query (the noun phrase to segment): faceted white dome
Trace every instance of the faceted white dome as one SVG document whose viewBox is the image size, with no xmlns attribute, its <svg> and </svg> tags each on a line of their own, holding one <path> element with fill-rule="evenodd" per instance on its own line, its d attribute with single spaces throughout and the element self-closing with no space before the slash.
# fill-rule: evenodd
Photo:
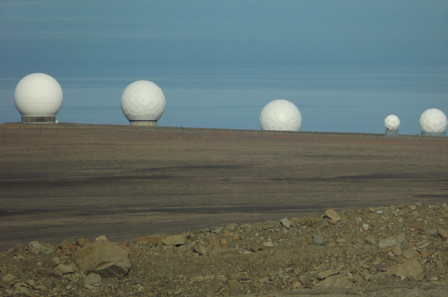
<svg viewBox="0 0 448 297">
<path fill-rule="evenodd" d="M 299 131 L 301 127 L 302 123 L 302 118 L 301 114 L 299 110 L 293 103 L 286 100 L 280 99 L 272 101 L 265 106 L 261 112 L 260 117 L 260 128 L 263 130 L 269 130 L 292 131 Z"/>
<path fill-rule="evenodd" d="M 52 77 L 43 73 L 35 73 L 26 76 L 20 80 L 15 89 L 14 98 L 15 105 L 18 111 L 24 116 L 55 116 L 61 108 L 63 100 L 63 92 L 59 83 Z"/>
<path fill-rule="evenodd" d="M 400 120 L 396 115 L 392 114 L 388 116 L 384 119 L 385 127 L 389 130 L 397 130 L 400 126 Z"/>
<path fill-rule="evenodd" d="M 419 120 L 420 125 L 422 132 L 445 132 L 448 124 L 447 117 L 441 110 L 433 108 L 427 110 L 423 112 Z"/>
<path fill-rule="evenodd" d="M 121 107 L 124 114 L 129 121 L 157 121 L 162 115 L 165 109 L 166 103 L 165 97 L 163 91 L 155 83 L 144 80 L 140 80 L 128 85 L 124 91 L 121 98 Z"/>
</svg>

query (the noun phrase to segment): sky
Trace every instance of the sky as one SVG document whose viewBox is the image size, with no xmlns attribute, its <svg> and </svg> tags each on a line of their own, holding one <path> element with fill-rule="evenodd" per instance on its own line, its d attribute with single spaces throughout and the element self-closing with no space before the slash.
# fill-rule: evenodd
<svg viewBox="0 0 448 297">
<path fill-rule="evenodd" d="M 271 101 L 279 98 L 291 101 L 301 110 L 303 120 L 302 131 L 384 133 L 384 117 L 394 112 L 402 120 L 401 133 L 419 134 L 418 118 L 426 108 L 438 108 L 448 114 L 448 0 L 375 0 L 230 0 L 222 1 L 204 0 L 122 1 L 112 0 L 80 1 L 0 0 L 0 123 L 20 121 L 20 115 L 14 107 L 13 93 L 18 81 L 27 74 L 41 72 L 51 75 L 61 84 L 64 92 L 63 106 L 57 116 L 59 121 L 99 124 L 129 124 L 120 109 L 121 94 L 128 84 L 141 79 L 153 81 L 161 87 L 166 96 L 167 107 L 158 125 L 209 128 L 238 129 L 259 129 L 258 119 L 262 108 Z"/>
</svg>

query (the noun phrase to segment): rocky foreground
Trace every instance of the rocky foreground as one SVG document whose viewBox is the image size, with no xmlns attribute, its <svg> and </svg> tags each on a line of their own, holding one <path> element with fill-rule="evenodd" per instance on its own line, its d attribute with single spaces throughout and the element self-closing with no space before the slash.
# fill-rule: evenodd
<svg viewBox="0 0 448 297">
<path fill-rule="evenodd" d="M 140 237 L 137 242 L 126 241 L 118 243 L 109 242 L 105 236 L 101 236 L 92 242 L 84 237 L 72 243 L 65 241 L 56 246 L 32 241 L 27 246 L 20 244 L 0 254 L 0 296 L 242 296 L 301 296 L 314 295 L 328 296 L 353 295 L 376 296 L 448 296 L 448 275 L 447 271 L 448 255 L 448 208 L 446 204 L 425 205 L 416 204 L 354 210 L 345 209 L 339 212 L 329 209 L 323 214 L 300 218 L 285 218 L 279 221 L 240 225 L 232 224 L 222 227 L 211 227 L 203 230 L 168 236 L 156 235 Z"/>
</svg>

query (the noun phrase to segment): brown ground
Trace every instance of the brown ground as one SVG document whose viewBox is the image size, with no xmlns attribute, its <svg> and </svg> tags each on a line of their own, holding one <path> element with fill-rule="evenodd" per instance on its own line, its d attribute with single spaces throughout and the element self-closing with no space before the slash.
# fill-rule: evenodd
<svg viewBox="0 0 448 297">
<path fill-rule="evenodd" d="M 0 297 L 15 294 L 26 296 L 356 296 L 446 296 L 448 279 L 448 208 L 446 204 L 448 184 L 448 138 L 410 136 L 386 137 L 379 135 L 276 132 L 82 125 L 77 124 L 38 125 L 2 124 L 0 131 Z M 131 253 L 132 268 L 124 278 L 105 278 L 90 284 L 74 263 L 81 245 L 77 238 L 95 238 L 104 233 L 110 241 L 131 240 L 124 243 Z M 168 245 L 160 237 L 147 235 L 179 233 L 187 241 L 182 245 Z M 33 240 L 48 244 L 46 252 L 37 252 L 26 246 Z M 342 218 L 339 222 L 323 214 L 329 208 L 336 209 Z M 73 271 L 55 275 L 57 267 L 72 267 Z M 393 238 L 399 244 L 382 247 L 383 241 Z M 291 228 L 278 221 L 289 217 Z M 326 241 L 320 245 L 315 236 L 322 236 Z M 54 259 L 63 263 L 54 268 Z"/>
<path fill-rule="evenodd" d="M 367 207 L 418 202 L 428 203 L 445 202 L 448 195 L 448 138 L 412 136 L 388 137 L 369 134 L 337 134 L 167 128 L 163 127 L 147 128 L 124 126 L 105 126 L 74 124 L 30 125 L 9 123 L 0 125 L 0 251 L 20 243 L 27 244 L 31 239 L 53 244 L 82 237 L 94 238 L 105 233 L 110 240 L 119 241 L 125 239 L 134 240 L 139 236 L 150 234 L 171 234 L 201 229 L 205 227 L 276 220 L 286 216 L 300 217 L 310 213 L 321 213 L 329 207 L 339 210 L 343 208 L 360 209 Z"/>
</svg>

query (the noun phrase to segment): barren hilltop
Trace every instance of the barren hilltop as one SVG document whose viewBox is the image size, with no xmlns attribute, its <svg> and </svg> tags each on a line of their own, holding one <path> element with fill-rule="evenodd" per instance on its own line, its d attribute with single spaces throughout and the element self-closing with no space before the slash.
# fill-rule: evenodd
<svg viewBox="0 0 448 297">
<path fill-rule="evenodd" d="M 152 296 L 237 296 L 241 295 L 268 296 L 360 294 L 375 296 L 442 296 L 446 290 L 446 243 L 448 139 L 441 137 L 402 136 L 389 138 L 382 135 L 194 129 L 158 127 L 150 128 L 72 124 L 28 125 L 10 123 L 0 125 L 1 148 L 0 217 L 0 259 L 1 295 L 20 294 L 32 296 Z M 110 264 L 113 274 L 103 271 L 85 254 L 108 255 L 110 249 L 116 250 L 123 265 Z"/>
</svg>

